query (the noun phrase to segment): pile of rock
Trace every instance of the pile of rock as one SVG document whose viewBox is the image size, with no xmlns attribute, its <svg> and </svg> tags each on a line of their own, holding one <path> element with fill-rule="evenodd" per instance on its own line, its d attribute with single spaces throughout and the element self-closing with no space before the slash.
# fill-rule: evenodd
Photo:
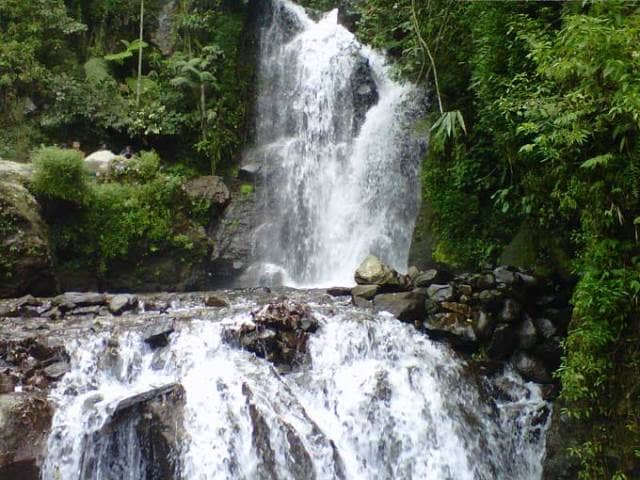
<svg viewBox="0 0 640 480">
<path fill-rule="evenodd" d="M 413 324 L 435 340 L 446 341 L 455 349 L 468 353 L 481 352 L 490 361 L 511 361 L 516 369 L 524 378 L 540 383 L 552 383 L 552 374 L 559 366 L 562 353 L 561 341 L 566 332 L 571 315 L 566 296 L 556 293 L 554 285 L 544 282 L 521 270 L 504 266 L 478 273 L 457 275 L 441 270 L 419 271 L 412 267 L 406 275 L 401 275 L 375 257 L 369 255 L 355 273 L 356 286 L 351 291 L 354 305 L 390 312 L 398 319 Z"/>
<path fill-rule="evenodd" d="M 309 334 L 315 332 L 318 327 L 318 320 L 312 315 L 308 306 L 292 302 L 287 301 L 280 303 L 270 303 L 251 313 L 253 321 L 239 326 L 226 332 L 227 339 L 238 342 L 241 347 L 280 366 L 291 366 L 300 361 L 305 352 Z"/>
</svg>

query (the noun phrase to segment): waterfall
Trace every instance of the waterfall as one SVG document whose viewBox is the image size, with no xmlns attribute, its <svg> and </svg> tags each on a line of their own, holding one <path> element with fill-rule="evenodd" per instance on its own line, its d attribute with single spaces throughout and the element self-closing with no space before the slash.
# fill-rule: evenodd
<svg viewBox="0 0 640 480">
<path fill-rule="evenodd" d="M 346 301 L 318 298 L 307 292 L 286 292 L 296 300 L 316 300 L 310 305 L 321 326 L 311 337 L 306 361 L 292 371 L 285 371 L 227 343 L 224 331 L 250 321 L 254 301 L 246 298 L 223 310 L 186 309 L 191 321 L 181 321 L 167 346 L 152 351 L 139 334 L 125 333 L 115 337 L 100 336 L 69 342 L 73 366 L 52 395 L 58 407 L 55 413 L 42 480 L 181 479 L 187 480 L 328 479 L 539 480 L 548 409 L 536 385 L 527 383 L 509 372 L 494 382 L 509 386 L 495 396 L 489 382 L 475 377 L 449 347 L 431 341 L 412 326 L 400 322 L 383 313 L 377 314 L 350 306 Z M 171 455 L 176 457 L 171 473 L 153 474 L 148 445 L 139 432 L 145 423 L 162 421 L 133 410 L 126 418 L 114 419 L 114 407 L 136 394 L 179 381 L 184 391 L 184 404 L 169 405 L 167 410 L 181 414 L 180 436 Z"/>
<path fill-rule="evenodd" d="M 355 37 L 338 23 L 338 11 L 334 10 L 315 22 L 298 6 L 287 0 L 273 0 L 261 31 L 258 97 L 255 146 L 245 156 L 245 162 L 260 165 L 264 184 L 259 194 L 261 224 L 256 230 L 255 251 L 258 262 L 250 270 L 248 283 L 255 283 L 256 278 L 268 282 L 302 286 L 351 285 L 355 268 L 369 254 L 374 254 L 398 270 L 406 270 L 409 247 L 419 204 L 419 162 L 423 144 L 414 133 L 413 123 L 420 108 L 420 97 L 413 87 L 393 80 L 389 68 L 381 56 L 358 42 Z"/>
</svg>

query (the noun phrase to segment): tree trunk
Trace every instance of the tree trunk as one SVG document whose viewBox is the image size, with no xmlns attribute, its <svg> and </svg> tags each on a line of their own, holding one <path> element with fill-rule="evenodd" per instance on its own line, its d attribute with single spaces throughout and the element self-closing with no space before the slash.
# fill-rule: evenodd
<svg viewBox="0 0 640 480">
<path fill-rule="evenodd" d="M 138 73 L 136 93 L 136 107 L 139 107 L 140 103 L 142 75 L 142 65 L 143 43 L 144 21 L 144 0 L 141 0 L 140 5 L 140 18 L 139 37 L 140 45 L 139 43 L 138 62 Z"/>
</svg>

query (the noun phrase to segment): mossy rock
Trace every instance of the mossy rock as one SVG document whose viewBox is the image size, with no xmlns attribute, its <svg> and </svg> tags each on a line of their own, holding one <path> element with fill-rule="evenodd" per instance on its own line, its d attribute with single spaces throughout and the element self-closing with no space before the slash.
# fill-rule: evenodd
<svg viewBox="0 0 640 480">
<path fill-rule="evenodd" d="M 0 181 L 0 297 L 13 297 L 25 294 L 43 295 L 52 294 L 56 289 L 56 283 L 53 271 L 53 263 L 48 238 L 47 228 L 40 215 L 40 208 L 35 199 L 23 185 L 8 181 Z"/>
<path fill-rule="evenodd" d="M 498 263 L 502 265 L 509 265 L 533 271 L 536 275 L 543 276 L 556 275 L 565 280 L 571 277 L 570 255 L 567 246 L 563 244 L 563 239 L 551 233 L 537 229 L 527 223 L 523 223 L 509 244 L 503 249 Z"/>
</svg>

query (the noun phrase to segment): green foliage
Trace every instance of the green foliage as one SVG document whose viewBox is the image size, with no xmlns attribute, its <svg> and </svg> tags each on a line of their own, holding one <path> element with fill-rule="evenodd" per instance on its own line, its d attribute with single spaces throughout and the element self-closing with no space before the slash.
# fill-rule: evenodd
<svg viewBox="0 0 640 480">
<path fill-rule="evenodd" d="M 34 155 L 35 173 L 32 184 L 32 189 L 37 195 L 49 200 L 62 201 L 82 206 L 87 204 L 89 195 L 87 181 L 87 177 L 82 154 L 75 150 L 65 150 L 52 147 L 39 149 Z"/>
</svg>

